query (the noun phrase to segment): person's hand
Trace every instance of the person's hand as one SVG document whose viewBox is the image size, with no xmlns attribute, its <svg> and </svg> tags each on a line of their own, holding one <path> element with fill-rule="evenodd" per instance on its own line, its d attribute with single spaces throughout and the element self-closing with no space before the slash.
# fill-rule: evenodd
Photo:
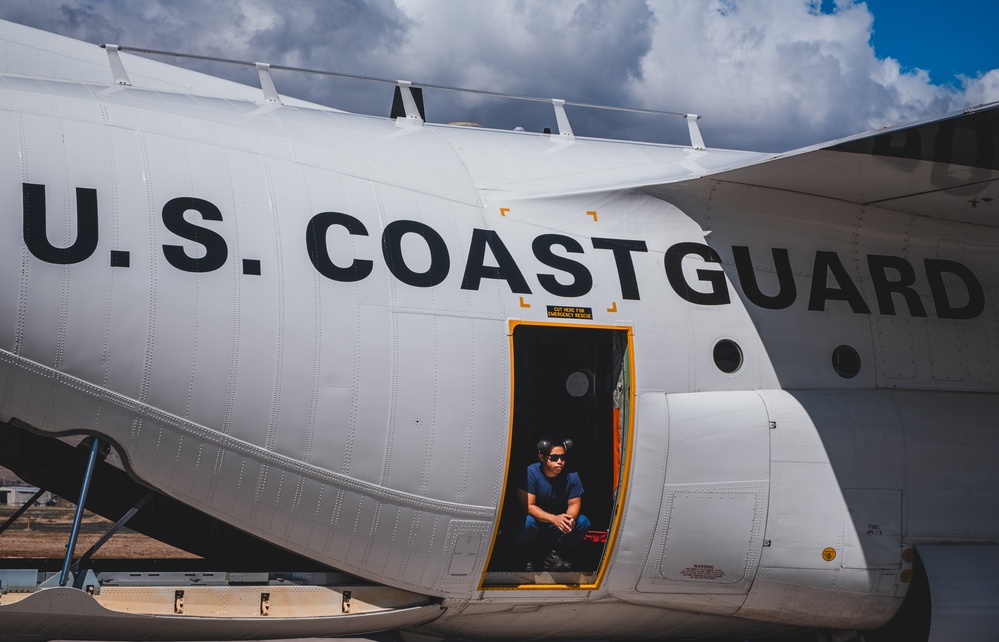
<svg viewBox="0 0 999 642">
<path fill-rule="evenodd" d="M 563 533 L 567 534 L 571 532 L 573 527 L 574 521 L 573 517 L 565 513 L 564 514 L 556 515 L 552 523 Z"/>
</svg>

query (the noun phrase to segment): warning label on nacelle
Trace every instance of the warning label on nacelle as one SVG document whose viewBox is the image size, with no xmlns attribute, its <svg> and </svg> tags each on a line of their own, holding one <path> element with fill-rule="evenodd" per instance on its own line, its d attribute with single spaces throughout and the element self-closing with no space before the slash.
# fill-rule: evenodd
<svg viewBox="0 0 999 642">
<path fill-rule="evenodd" d="M 593 319 L 592 312 L 592 308 L 584 307 L 547 306 L 547 317 L 552 318 L 579 319 Z"/>
<path fill-rule="evenodd" d="M 694 579 L 715 580 L 725 577 L 726 573 L 720 569 L 716 569 L 714 565 L 702 564 L 695 564 L 691 567 L 686 568 L 681 572 L 683 576 Z"/>
</svg>

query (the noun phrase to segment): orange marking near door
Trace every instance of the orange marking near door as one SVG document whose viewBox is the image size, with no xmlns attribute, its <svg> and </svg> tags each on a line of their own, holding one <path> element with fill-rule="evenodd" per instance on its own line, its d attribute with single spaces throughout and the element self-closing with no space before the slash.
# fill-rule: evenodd
<svg viewBox="0 0 999 642">
<path fill-rule="evenodd" d="M 504 216 L 505 218 L 506 213 L 510 211 L 510 208 L 500 208 L 501 217 L 502 216 Z"/>
<path fill-rule="evenodd" d="M 596 211 L 587 211 L 587 215 L 592 216 L 595 223 L 598 219 Z"/>
<path fill-rule="evenodd" d="M 530 308 L 531 304 L 525 302 L 523 297 L 521 296 L 519 300 L 520 300 L 520 307 L 525 308 Z"/>
<path fill-rule="evenodd" d="M 606 311 L 612 313 L 617 312 L 616 302 L 612 302 L 612 306 L 611 307 L 606 309 Z"/>
</svg>

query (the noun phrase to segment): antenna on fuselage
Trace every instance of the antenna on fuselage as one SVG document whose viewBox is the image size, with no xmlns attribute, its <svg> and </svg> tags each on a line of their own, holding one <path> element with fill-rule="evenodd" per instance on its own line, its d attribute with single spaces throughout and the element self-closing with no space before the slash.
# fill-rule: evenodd
<svg viewBox="0 0 999 642">
<path fill-rule="evenodd" d="M 390 115 L 391 119 L 406 118 L 423 121 L 426 120 L 422 89 L 419 87 L 413 87 L 411 82 L 399 80 L 395 88 Z"/>
<path fill-rule="evenodd" d="M 131 83 L 118 53 L 119 49 L 119 45 L 109 44 L 101 44 L 100 46 L 106 49 L 108 56 L 114 83 L 120 85 L 130 86 Z"/>
<path fill-rule="evenodd" d="M 260 83 L 266 102 L 275 103 L 281 103 L 280 98 L 269 72 L 270 65 L 266 63 L 256 62 L 255 66 L 258 72 Z"/>
</svg>

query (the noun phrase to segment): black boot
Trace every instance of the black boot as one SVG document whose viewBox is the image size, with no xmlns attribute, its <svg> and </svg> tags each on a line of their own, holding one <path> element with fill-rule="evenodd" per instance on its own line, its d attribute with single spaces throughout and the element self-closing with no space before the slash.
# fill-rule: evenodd
<svg viewBox="0 0 999 642">
<path fill-rule="evenodd" d="M 553 549 L 543 561 L 543 566 L 544 570 L 552 572 L 566 572 L 571 571 L 571 564 L 560 556 L 557 551 Z"/>
</svg>

